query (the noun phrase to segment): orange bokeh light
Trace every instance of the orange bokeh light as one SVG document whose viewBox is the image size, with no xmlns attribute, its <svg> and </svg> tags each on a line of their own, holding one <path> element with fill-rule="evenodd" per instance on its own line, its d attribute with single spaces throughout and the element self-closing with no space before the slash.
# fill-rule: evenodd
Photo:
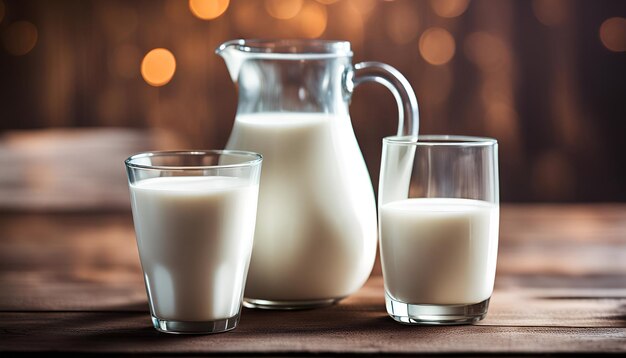
<svg viewBox="0 0 626 358">
<path fill-rule="evenodd" d="M 459 16 L 465 12 L 469 4 L 469 0 L 431 0 L 430 3 L 433 10 L 436 14 L 442 17 L 447 18 L 451 18 Z"/>
<path fill-rule="evenodd" d="M 301 10 L 303 6 L 303 0 L 265 0 L 265 7 L 268 14 L 274 18 L 284 20 L 294 18 Z"/>
<path fill-rule="evenodd" d="M 36 45 L 38 37 L 38 32 L 35 25 L 26 21 L 17 21 L 10 24 L 5 30 L 3 38 L 4 46 L 9 53 L 16 56 L 21 56 L 30 52 Z"/>
<path fill-rule="evenodd" d="M 339 0 L 315 0 L 318 2 L 322 4 L 327 5 L 332 4 L 338 1 Z"/>
<path fill-rule="evenodd" d="M 604 46 L 608 49 L 615 52 L 622 52 L 626 51 L 626 18 L 614 17 L 604 21 L 601 26 L 599 32 L 600 39 Z"/>
<path fill-rule="evenodd" d="M 197 17 L 204 20 L 211 20 L 216 18 L 222 15 L 227 9 L 229 5 L 230 0 L 189 0 L 189 7 L 192 13 Z"/>
<path fill-rule="evenodd" d="M 547 26 L 557 26 L 563 24 L 567 19 L 569 14 L 569 10 L 568 6 L 570 2 L 569 0 L 533 0 L 532 5 L 532 9 L 535 16 L 541 23 Z"/>
<path fill-rule="evenodd" d="M 450 61 L 454 55 L 455 51 L 455 41 L 451 34 L 446 30 L 441 28 L 434 27 L 426 30 L 421 36 L 419 42 L 419 49 L 421 54 L 425 61 L 433 65 L 442 65 Z"/>
<path fill-rule="evenodd" d="M 152 50 L 145 55 L 141 64 L 141 74 L 145 81 L 149 84 L 156 87 L 162 86 L 171 81 L 176 69 L 176 61 L 174 55 L 169 50 L 162 48 L 157 48 Z"/>
<path fill-rule="evenodd" d="M 316 38 L 321 36 L 325 31 L 327 24 L 327 15 L 326 8 L 322 5 L 312 2 L 308 2 L 303 7 L 300 12 L 298 20 L 299 20 L 300 28 L 303 36 L 309 38 Z"/>
<path fill-rule="evenodd" d="M 337 3 L 338 8 L 346 20 L 341 25 L 341 35 L 347 40 L 351 42 L 353 49 L 358 49 L 362 47 L 364 42 L 365 18 L 363 14 L 356 7 L 354 3 L 345 1 Z"/>
<path fill-rule="evenodd" d="M 377 0 L 347 0 L 352 6 L 355 9 L 360 12 L 363 17 L 366 18 L 373 12 L 376 7 L 378 3 Z"/>
</svg>

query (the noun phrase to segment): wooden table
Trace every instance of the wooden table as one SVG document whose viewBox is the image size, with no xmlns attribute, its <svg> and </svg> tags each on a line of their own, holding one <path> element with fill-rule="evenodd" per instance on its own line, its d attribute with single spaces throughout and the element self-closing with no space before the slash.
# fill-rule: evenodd
<svg viewBox="0 0 626 358">
<path fill-rule="evenodd" d="M 502 212 L 499 259 L 496 286 L 487 318 L 476 325 L 429 327 L 400 325 L 388 318 L 384 306 L 382 280 L 378 265 L 365 287 L 336 306 L 315 310 L 280 312 L 244 309 L 240 325 L 233 332 L 204 336 L 177 336 L 158 333 L 151 326 L 129 210 L 47 211 L 43 212 L 4 210 L 0 213 L 0 351 L 27 353 L 50 352 L 148 354 L 232 354 L 236 355 L 381 354 L 471 355 L 603 353 L 625 354 L 626 347 L 626 205 L 503 205 Z"/>
<path fill-rule="evenodd" d="M 379 264 L 375 267 L 372 277 L 360 291 L 335 306 L 314 310 L 287 312 L 244 310 L 240 324 L 233 332 L 208 336 L 175 336 L 158 333 L 151 326 L 135 241 L 122 162 L 127 155 L 143 150 L 177 148 L 182 146 L 173 134 L 117 129 L 83 129 L 10 132 L 0 136 L 0 323 L 0 352 L 39 354 L 43 352 L 195 355 L 211 353 L 221 355 L 347 355 L 352 354 L 391 355 L 420 354 L 431 355 L 517 355 L 589 353 L 626 354 L 626 205 L 503 205 L 496 287 L 487 318 L 474 326 L 420 327 L 399 325 L 386 316 Z"/>
</svg>

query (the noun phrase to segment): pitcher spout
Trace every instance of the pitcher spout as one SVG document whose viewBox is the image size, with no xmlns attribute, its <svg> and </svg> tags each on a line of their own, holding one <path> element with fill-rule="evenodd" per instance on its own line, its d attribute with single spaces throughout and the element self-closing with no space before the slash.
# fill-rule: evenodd
<svg viewBox="0 0 626 358">
<path fill-rule="evenodd" d="M 225 62 L 230 75 L 233 82 L 237 82 L 237 81 L 242 64 L 246 58 L 246 52 L 241 51 L 241 47 L 245 46 L 245 40 L 241 39 L 224 42 L 216 48 L 215 53 L 223 58 Z"/>
</svg>

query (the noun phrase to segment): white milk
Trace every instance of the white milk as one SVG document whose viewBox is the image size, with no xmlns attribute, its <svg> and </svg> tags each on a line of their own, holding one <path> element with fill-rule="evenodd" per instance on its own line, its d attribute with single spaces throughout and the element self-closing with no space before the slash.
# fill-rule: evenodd
<svg viewBox="0 0 626 358">
<path fill-rule="evenodd" d="M 394 299 L 405 303 L 426 304 L 471 304 L 478 303 L 490 297 L 493 289 L 495 275 L 498 240 L 499 209 L 498 205 L 483 201 L 466 199 L 430 198 L 418 198 L 396 201 L 383 205 L 381 209 L 381 256 L 386 291 Z"/>
<path fill-rule="evenodd" d="M 294 300 L 316 300 L 345 297 L 359 289 L 369 276 L 375 259 L 376 243 L 376 214 L 373 192 L 366 167 L 358 147 L 348 116 L 335 116 L 318 114 L 267 113 L 266 114 L 240 115 L 236 119 L 227 148 L 260 152 L 264 157 L 261 177 L 255 241 L 245 294 L 247 298 L 281 301 Z"/>
<path fill-rule="evenodd" d="M 140 181 L 130 187 L 137 241 L 148 294 L 154 314 L 160 319 L 183 321 L 207 321 L 234 317 L 238 312 L 253 242 L 254 224 L 258 186 L 249 184 L 246 180 L 232 177 L 160 177 Z"/>
</svg>

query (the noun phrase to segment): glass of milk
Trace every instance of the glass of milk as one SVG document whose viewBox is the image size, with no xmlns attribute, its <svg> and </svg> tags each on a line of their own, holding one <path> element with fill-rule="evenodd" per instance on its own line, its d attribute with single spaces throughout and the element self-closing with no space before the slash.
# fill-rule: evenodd
<svg viewBox="0 0 626 358">
<path fill-rule="evenodd" d="M 177 151 L 140 153 L 125 160 L 128 177 L 132 209 L 137 241 L 153 325 L 157 330 L 168 333 L 216 333 L 234 329 L 239 321 L 246 278 L 253 244 L 262 156 L 252 152 L 221 150 Z"/>
<path fill-rule="evenodd" d="M 379 239 L 385 290 L 386 309 L 389 315 L 398 322 L 409 324 L 464 324 L 476 322 L 485 317 L 494 284 L 498 244 L 499 204 L 497 141 L 490 138 L 438 135 L 415 137 L 384 137 L 379 190 Z"/>
</svg>

